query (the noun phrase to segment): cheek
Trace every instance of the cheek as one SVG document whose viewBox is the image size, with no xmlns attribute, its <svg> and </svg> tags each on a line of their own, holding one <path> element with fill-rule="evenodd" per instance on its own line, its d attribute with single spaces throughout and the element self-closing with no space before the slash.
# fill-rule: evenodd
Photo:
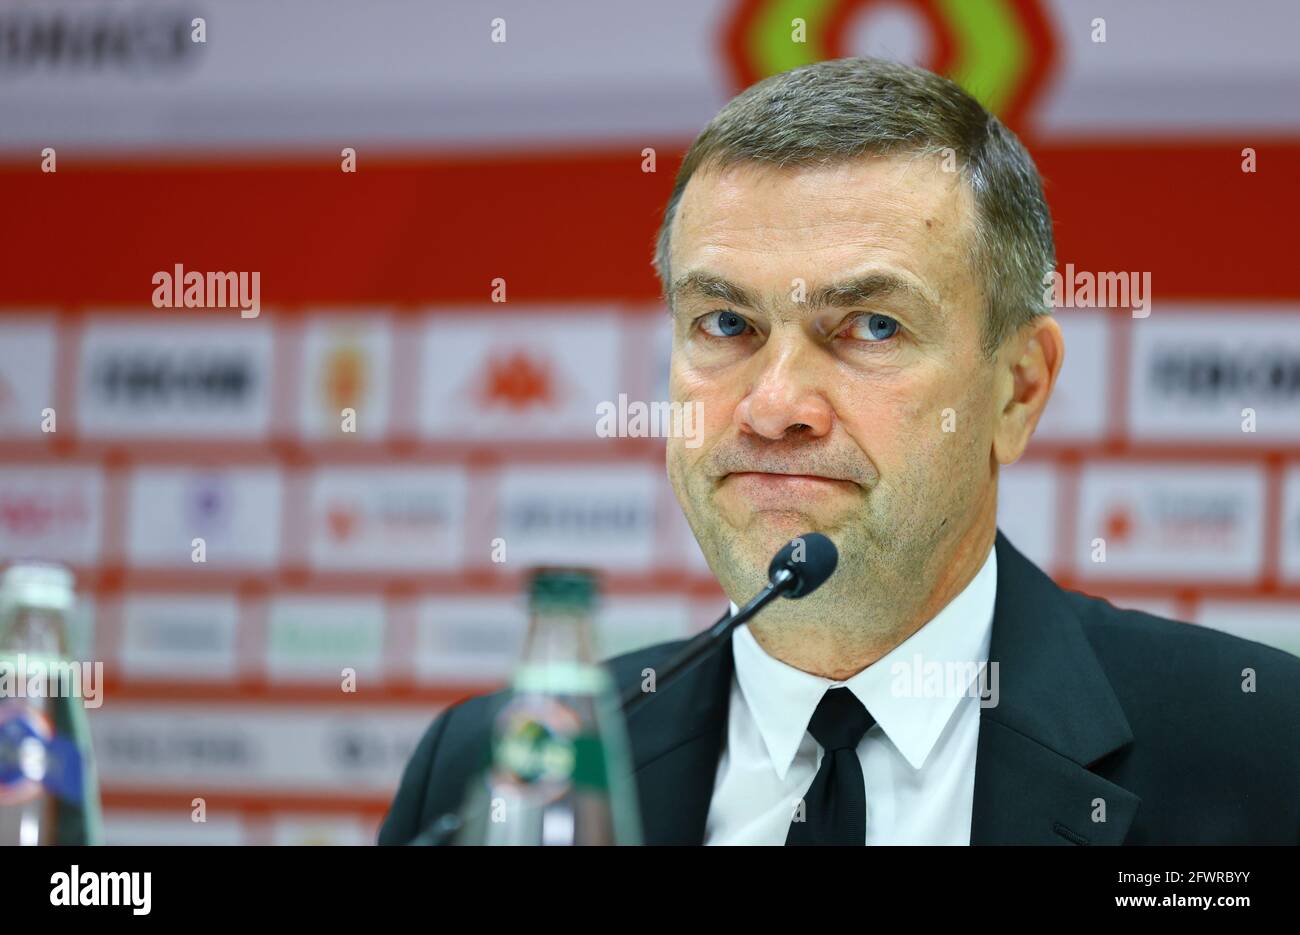
<svg viewBox="0 0 1300 935">
<path fill-rule="evenodd" d="M 669 382 L 670 393 L 674 401 L 684 401 L 700 399 L 715 391 L 715 381 L 708 380 L 697 370 L 693 369 L 687 361 L 685 352 L 679 348 L 674 349 L 670 365 Z"/>
<path fill-rule="evenodd" d="M 679 481 L 683 475 L 684 457 L 687 452 L 681 440 L 670 437 L 667 441 L 666 448 L 666 472 L 673 488 L 680 494 L 680 488 Z"/>
<path fill-rule="evenodd" d="M 710 378 L 679 364 L 675 359 L 670 374 L 669 388 L 672 401 L 676 402 L 702 405 L 703 431 L 705 439 L 714 438 L 731 424 L 733 412 L 739 401 L 735 380 Z M 697 454 L 708 447 L 707 443 L 693 450 Z M 686 451 L 685 456 L 690 459 L 692 451 Z"/>
<path fill-rule="evenodd" d="M 836 407 L 845 428 L 883 473 L 909 472 L 908 463 L 914 460 L 955 460 L 952 442 L 960 442 L 963 450 L 984 432 L 983 393 L 974 373 L 955 378 L 950 372 L 935 370 L 928 374 L 900 375 L 889 381 L 876 380 L 869 385 L 849 386 Z"/>
<path fill-rule="evenodd" d="M 892 379 L 888 381 L 875 380 L 868 384 L 846 385 L 842 396 L 836 402 L 836 410 L 845 429 L 878 464 L 896 463 L 907 458 L 909 453 L 914 451 L 930 420 L 928 413 L 933 404 L 933 395 L 921 381 L 913 379 Z"/>
</svg>

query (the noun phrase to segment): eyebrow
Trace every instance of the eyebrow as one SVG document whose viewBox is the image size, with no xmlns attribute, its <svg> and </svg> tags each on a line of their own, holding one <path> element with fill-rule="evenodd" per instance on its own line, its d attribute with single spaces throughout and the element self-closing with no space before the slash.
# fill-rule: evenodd
<svg viewBox="0 0 1300 935">
<path fill-rule="evenodd" d="M 827 308 L 842 308 L 865 304 L 872 300 L 895 294 L 905 295 L 913 299 L 927 312 L 933 315 L 938 313 L 938 303 L 919 284 L 891 273 L 878 272 L 868 274 L 849 280 L 820 287 L 808 295 L 805 304 L 815 311 Z M 762 308 L 762 303 L 748 290 L 719 276 L 702 271 L 693 271 L 674 281 L 669 296 L 674 300 L 687 295 L 716 300 L 730 305 L 756 310 Z"/>
<path fill-rule="evenodd" d="M 674 301 L 681 296 L 692 295 L 697 297 L 717 300 L 727 304 L 753 309 L 757 309 L 759 304 L 750 292 L 724 278 L 701 271 L 693 271 L 674 281 L 670 290 L 670 298 Z"/>
</svg>

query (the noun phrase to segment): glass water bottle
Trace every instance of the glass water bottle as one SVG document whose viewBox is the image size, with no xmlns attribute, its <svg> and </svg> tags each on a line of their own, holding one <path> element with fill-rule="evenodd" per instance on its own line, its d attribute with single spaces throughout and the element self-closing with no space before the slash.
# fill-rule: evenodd
<svg viewBox="0 0 1300 935">
<path fill-rule="evenodd" d="M 68 621 L 75 602 L 72 573 L 60 565 L 26 562 L 11 565 L 0 579 L 0 693 L 0 845 L 41 845 L 98 843 L 98 795 L 82 698 L 64 695 L 67 684 L 57 673 L 79 664 L 69 661 Z"/>
<path fill-rule="evenodd" d="M 595 659 L 592 637 L 596 585 L 593 573 L 582 569 L 550 568 L 535 570 L 529 582 L 530 623 L 523 654 L 508 699 L 495 721 L 488 766 L 481 780 L 470 789 L 462 819 L 461 843 L 504 845 L 603 845 L 640 843 L 640 825 L 624 723 L 612 677 Z"/>
</svg>

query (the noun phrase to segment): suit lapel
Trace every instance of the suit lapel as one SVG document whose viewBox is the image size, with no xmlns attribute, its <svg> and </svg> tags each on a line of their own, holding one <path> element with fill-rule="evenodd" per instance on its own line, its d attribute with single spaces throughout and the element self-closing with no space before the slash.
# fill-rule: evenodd
<svg viewBox="0 0 1300 935">
<path fill-rule="evenodd" d="M 627 724 L 633 755 L 634 769 L 646 844 L 697 845 L 704 843 L 705 827 L 725 733 L 734 665 L 730 638 L 718 650 L 700 660 L 657 696 L 633 713 Z"/>
<path fill-rule="evenodd" d="M 971 833 L 971 844 L 1122 844 L 1141 801 L 1136 795 L 1090 771 L 1088 766 L 1133 742 L 1132 730 L 1073 610 L 1061 590 L 998 532 L 996 540 L 998 577 L 989 661 L 998 663 L 998 704 L 981 709 Z"/>
</svg>

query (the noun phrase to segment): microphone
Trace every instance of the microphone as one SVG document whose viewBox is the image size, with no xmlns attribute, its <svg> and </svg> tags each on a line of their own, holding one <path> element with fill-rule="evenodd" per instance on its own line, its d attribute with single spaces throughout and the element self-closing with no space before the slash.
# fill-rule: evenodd
<svg viewBox="0 0 1300 935">
<path fill-rule="evenodd" d="M 656 691 L 675 680 L 684 670 L 720 645 L 736 627 L 746 622 L 779 596 L 796 599 L 806 596 L 822 585 L 837 568 L 838 550 L 832 541 L 823 534 L 812 532 L 793 539 L 779 550 L 768 567 L 769 585 L 733 614 L 725 614 L 711 626 L 688 642 L 656 677 Z M 656 693 L 642 691 L 639 684 L 633 684 L 621 700 L 624 715 L 631 714 Z"/>
<path fill-rule="evenodd" d="M 829 578 L 836 568 L 838 560 L 838 551 L 833 542 L 823 534 L 813 532 L 797 538 L 786 544 L 773 558 L 768 570 L 769 580 L 775 586 L 780 576 L 789 575 L 791 580 L 782 594 L 789 599 L 798 599 L 814 591 Z"/>
</svg>

